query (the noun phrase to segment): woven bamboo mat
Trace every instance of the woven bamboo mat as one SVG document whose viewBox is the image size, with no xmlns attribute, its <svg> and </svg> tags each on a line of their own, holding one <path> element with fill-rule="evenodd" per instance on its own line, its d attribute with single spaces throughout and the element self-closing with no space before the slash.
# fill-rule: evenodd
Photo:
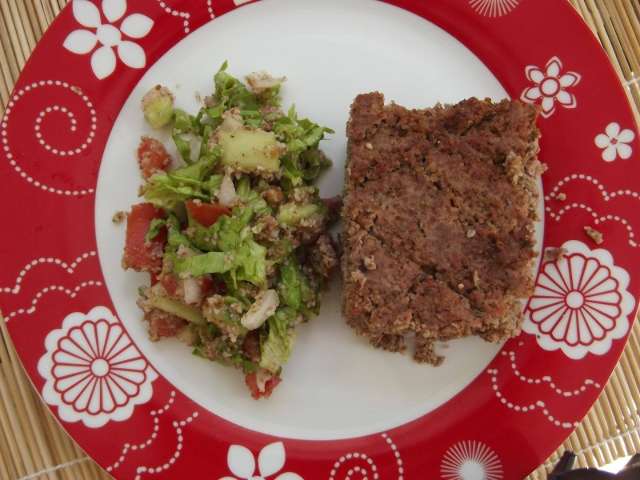
<svg viewBox="0 0 640 480">
<path fill-rule="evenodd" d="M 42 479 L 81 480 L 109 479 L 64 432 L 45 408 L 32 388 L 24 373 L 8 336 L 4 322 L 0 320 L 0 479 L 38 480 Z M 547 470 L 566 448 L 577 453 L 580 465 L 599 466 L 640 451 L 640 321 L 634 328 L 625 352 L 602 396 L 579 427 L 555 454 L 531 476 L 531 480 L 544 479 Z M 640 0 L 570 0 L 598 37 L 611 59 L 626 89 L 640 124 Z M 40 38 L 57 13 L 63 8 L 67 0 L 0 0 L 0 117 L 3 112 L 13 86 L 22 67 Z"/>
</svg>

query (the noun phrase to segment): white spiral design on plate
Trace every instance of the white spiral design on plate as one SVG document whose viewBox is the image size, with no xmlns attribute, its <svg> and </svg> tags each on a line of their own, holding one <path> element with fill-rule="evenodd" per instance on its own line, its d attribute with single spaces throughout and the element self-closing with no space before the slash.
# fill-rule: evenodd
<svg viewBox="0 0 640 480">
<path fill-rule="evenodd" d="M 80 97 L 90 115 L 90 121 L 87 127 L 88 132 L 86 138 L 74 149 L 62 149 L 56 147 L 47 141 L 41 131 L 43 123 L 48 115 L 55 112 L 64 114 L 68 120 L 70 133 L 76 132 L 78 125 L 76 114 L 66 107 L 61 105 L 50 105 L 40 111 L 35 120 L 34 129 L 36 139 L 42 148 L 54 156 L 67 157 L 78 155 L 88 148 L 95 138 L 97 127 L 97 113 L 88 96 L 78 87 L 59 80 L 40 80 L 17 90 L 7 105 L 5 115 L 0 127 L 0 141 L 5 155 L 13 169 L 25 180 L 36 187 L 48 192 L 66 196 L 80 196 L 94 193 L 94 189 L 90 188 L 74 190 L 52 187 L 34 178 L 19 165 L 10 146 L 8 128 L 15 109 L 24 96 L 36 90 L 44 88 L 61 88 L 67 90 Z"/>
</svg>

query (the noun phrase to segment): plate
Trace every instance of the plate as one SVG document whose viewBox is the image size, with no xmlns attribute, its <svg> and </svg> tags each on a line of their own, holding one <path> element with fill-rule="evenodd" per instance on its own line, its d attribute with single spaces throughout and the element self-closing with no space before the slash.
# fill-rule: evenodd
<svg viewBox="0 0 640 480">
<path fill-rule="evenodd" d="M 632 188 L 640 146 L 630 106 L 607 57 L 568 2 L 553 0 L 346 0 L 200 0 L 75 0 L 65 8 L 39 44 L 20 77 L 0 127 L 0 162 L 6 207 L 0 215 L 6 228 L 0 256 L 0 304 L 18 353 L 32 381 L 62 425 L 86 452 L 117 479 L 167 478 L 306 479 L 521 479 L 541 463 L 572 432 L 602 390 L 620 355 L 634 319 L 640 285 L 631 268 L 640 260 L 635 234 L 639 193 Z M 320 316 L 301 329 L 295 352 L 283 375 L 284 381 L 268 401 L 251 401 L 238 372 L 193 357 L 177 342 L 150 343 L 135 303 L 136 288 L 147 280 L 119 267 L 125 229 L 111 222 L 113 214 L 134 204 L 139 180 L 134 154 L 139 136 L 147 132 L 139 111 L 139 99 L 148 88 L 160 82 L 175 90 L 178 105 L 193 111 L 197 93 L 211 92 L 213 73 L 227 59 L 234 74 L 244 75 L 259 68 L 288 76 L 283 101 L 337 132 L 323 146 L 336 165 L 320 182 L 323 195 L 334 195 L 342 190 L 346 140 L 344 130 L 349 104 L 357 93 L 380 89 L 389 99 L 414 108 L 468 97 L 515 98 L 541 106 L 541 160 L 550 166 L 543 179 L 539 250 L 566 249 L 561 258 L 540 254 L 535 293 L 525 305 L 523 334 L 499 346 L 468 338 L 445 345 L 446 363 L 438 369 L 414 364 L 408 357 L 373 350 L 346 327 L 340 314 L 340 285 L 335 284 L 325 298 Z M 604 235 L 599 245 L 584 230 L 588 225 Z"/>
</svg>

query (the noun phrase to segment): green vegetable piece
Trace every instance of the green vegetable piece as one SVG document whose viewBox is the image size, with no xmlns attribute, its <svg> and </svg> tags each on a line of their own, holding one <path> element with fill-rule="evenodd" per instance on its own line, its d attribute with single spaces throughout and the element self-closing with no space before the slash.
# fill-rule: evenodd
<svg viewBox="0 0 640 480">
<path fill-rule="evenodd" d="M 259 193 L 251 188 L 249 177 L 243 176 L 238 183 L 236 189 L 236 193 L 238 197 L 246 207 L 252 210 L 254 214 L 259 215 L 272 214 L 272 209 Z"/>
<path fill-rule="evenodd" d="M 169 124 L 173 117 L 173 110 L 174 98 L 171 92 L 165 87 L 157 85 L 144 95 L 142 102 L 142 107 L 145 119 L 152 128 L 159 129 Z"/>
<path fill-rule="evenodd" d="M 172 210 L 178 205 L 186 200 L 198 198 L 204 201 L 209 201 L 210 197 L 208 193 L 204 193 L 198 182 L 189 181 L 185 182 L 172 174 L 163 173 L 152 176 L 143 188 L 143 195 L 146 200 L 157 207 Z"/>
<path fill-rule="evenodd" d="M 236 250 L 235 257 L 235 262 L 237 266 L 235 277 L 237 281 L 246 281 L 260 287 L 266 286 L 266 270 L 267 266 L 266 259 L 266 248 L 252 240 L 248 240 L 241 247 Z"/>
<path fill-rule="evenodd" d="M 260 106 L 258 99 L 253 93 L 249 91 L 245 85 L 237 79 L 226 72 L 229 63 L 226 60 L 214 77 L 215 91 L 215 97 L 218 102 L 223 105 L 225 110 L 238 106 L 242 110 L 251 110 L 255 111 L 259 110 Z"/>
<path fill-rule="evenodd" d="M 280 160 L 283 150 L 273 133 L 260 130 L 252 130 L 244 128 L 233 132 L 221 132 L 219 135 L 219 143 L 222 148 L 222 163 L 239 169 L 245 171 L 255 172 L 256 171 L 277 172 L 280 167 Z"/>
<path fill-rule="evenodd" d="M 156 238 L 160 233 L 162 229 L 166 224 L 166 220 L 164 219 L 157 218 L 152 220 L 146 235 L 145 236 L 145 242 L 149 242 Z"/>
<path fill-rule="evenodd" d="M 199 308 L 190 306 L 171 298 L 152 294 L 148 300 L 149 304 L 154 307 L 165 312 L 179 317 L 192 323 L 200 325 L 205 324 L 206 322 Z"/>
<path fill-rule="evenodd" d="M 212 273 L 224 273 L 230 271 L 234 266 L 234 258 L 231 254 L 223 252 L 209 252 L 209 253 L 187 257 L 179 257 L 174 260 L 174 272 L 180 275 L 185 275 L 200 276 Z"/>
<path fill-rule="evenodd" d="M 173 133 L 189 133 L 193 132 L 194 128 L 195 120 L 191 115 L 184 111 L 180 109 L 175 109 L 173 112 L 174 118 Z"/>
<path fill-rule="evenodd" d="M 268 334 L 261 343 L 261 352 L 260 367 L 265 369 L 273 373 L 277 373 L 280 369 L 288 360 L 291 354 L 295 340 L 295 331 L 291 328 L 295 321 L 296 313 L 293 309 L 284 307 L 278 309 L 274 315 L 267 320 L 268 330 Z"/>
<path fill-rule="evenodd" d="M 199 199 L 208 202 L 211 198 L 209 184 L 203 180 L 212 172 L 221 152 L 217 149 L 217 155 L 208 156 L 190 165 L 175 170 L 170 173 L 158 173 L 151 177 L 143 188 L 143 194 L 145 199 L 157 207 L 172 210 L 185 201 L 191 199 Z"/>
<path fill-rule="evenodd" d="M 208 321 L 215 325 L 218 329 L 228 336 L 235 338 L 245 335 L 248 330 L 241 325 L 241 313 L 243 310 L 243 304 L 233 297 L 229 296 L 224 297 L 216 295 L 209 298 L 204 305 L 203 310 L 204 315 Z"/>
<path fill-rule="evenodd" d="M 290 226 L 296 226 L 303 220 L 317 214 L 322 213 L 322 205 L 311 203 L 301 204 L 291 203 L 284 204 L 280 207 L 277 219 L 282 224 Z"/>
<path fill-rule="evenodd" d="M 300 268 L 297 261 L 294 256 L 290 256 L 280 267 L 280 280 L 278 284 L 278 290 L 282 303 L 296 310 L 305 312 L 309 309 L 314 309 L 317 305 L 317 294 L 310 285 L 309 281 Z"/>
</svg>

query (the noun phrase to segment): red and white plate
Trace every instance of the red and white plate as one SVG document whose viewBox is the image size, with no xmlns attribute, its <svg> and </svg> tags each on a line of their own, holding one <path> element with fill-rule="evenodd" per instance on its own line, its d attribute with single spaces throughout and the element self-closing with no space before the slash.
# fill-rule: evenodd
<svg viewBox="0 0 640 480">
<path fill-rule="evenodd" d="M 637 176 L 640 166 L 640 139 L 625 95 L 603 51 L 566 0 L 266 0 L 73 0 L 51 27 L 23 71 L 0 127 L 0 173 L 3 183 L 0 306 L 20 356 L 37 390 L 63 425 L 82 448 L 117 479 L 190 478 L 256 480 L 328 479 L 333 480 L 395 479 L 498 480 L 521 479 L 543 461 L 569 435 L 601 392 L 623 349 L 635 316 L 640 282 L 632 273 L 640 262 Z M 556 261 L 540 260 L 535 293 L 526 306 L 523 334 L 498 347 L 473 338 L 450 343 L 445 364 L 437 369 L 414 364 L 408 357 L 373 350 L 345 326 L 340 314 L 340 288 L 336 285 L 326 297 L 320 317 L 301 329 L 297 348 L 283 375 L 284 381 L 268 401 L 251 401 L 239 373 L 192 356 L 184 346 L 170 341 L 150 343 L 135 303 L 136 289 L 147 280 L 120 268 L 124 229 L 110 221 L 114 213 L 135 204 L 139 177 L 133 151 L 146 130 L 138 107 L 141 95 L 158 82 L 175 90 L 180 107 L 196 109 L 195 92 L 210 93 L 213 73 L 227 59 L 238 76 L 260 69 L 287 76 L 285 104 L 295 100 L 299 112 L 337 130 L 324 147 L 336 164 L 321 182 L 323 194 L 332 195 L 341 191 L 345 150 L 344 128 L 351 100 L 359 92 L 379 90 L 400 104 L 418 107 L 470 97 L 516 98 L 541 105 L 542 159 L 550 168 L 544 176 L 544 221 L 539 224 L 540 250 L 564 246 L 568 255 Z M 588 225 L 604 233 L 604 242 L 598 246 L 583 232 Z"/>
</svg>

